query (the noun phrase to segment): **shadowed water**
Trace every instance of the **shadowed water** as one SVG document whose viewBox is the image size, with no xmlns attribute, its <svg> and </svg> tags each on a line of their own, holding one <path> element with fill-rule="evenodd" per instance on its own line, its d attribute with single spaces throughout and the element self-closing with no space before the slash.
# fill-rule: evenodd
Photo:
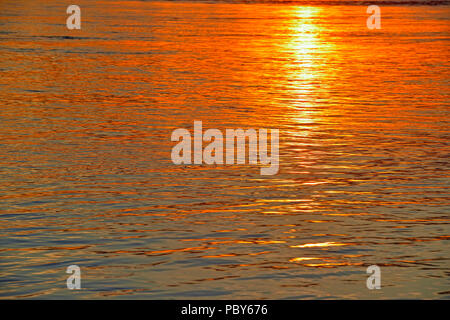
<svg viewBox="0 0 450 320">
<path fill-rule="evenodd" d="M 1 1 L 0 13 L 0 298 L 213 298 L 217 299 L 380 298 L 450 298 L 449 264 L 450 179 L 449 6 L 382 6 L 382 30 L 368 30 L 366 6 L 299 5 L 168 2 L 110 2 L 76 1 L 82 11 L 82 30 L 66 30 L 66 4 L 55 1 Z M 192 130 L 194 120 L 203 120 L 203 128 L 271 128 L 280 130 L 280 169 L 277 175 L 261 176 L 258 166 L 174 165 L 171 160 L 171 132 L 178 127 Z M 66 289 L 66 268 L 73 263 L 82 267 L 82 291 Z M 366 268 L 374 263 L 382 268 L 382 290 L 366 289 Z"/>
</svg>

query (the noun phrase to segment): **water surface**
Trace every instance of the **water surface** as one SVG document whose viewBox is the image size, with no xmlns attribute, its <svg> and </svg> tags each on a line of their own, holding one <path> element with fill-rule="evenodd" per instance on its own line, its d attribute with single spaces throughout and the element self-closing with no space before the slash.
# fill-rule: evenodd
<svg viewBox="0 0 450 320">
<path fill-rule="evenodd" d="M 448 241 L 450 237 L 450 183 L 449 6 L 382 6 L 382 30 L 368 30 L 366 6 L 355 5 L 255 4 L 111 1 L 81 1 L 82 30 L 66 30 L 66 5 L 56 1 L 3 1 L 0 7 L 0 298 L 118 298 L 185 299 L 416 298 L 450 298 L 450 269 Z M 203 120 L 203 128 L 271 128 L 280 130 L 280 172 L 273 176 L 261 176 L 258 166 L 175 166 L 171 161 L 171 132 L 176 128 L 192 129 L 194 120 Z M 82 291 L 67 290 L 65 269 L 73 263 L 82 269 Z M 382 290 L 366 289 L 366 267 L 375 264 L 382 268 Z"/>
</svg>

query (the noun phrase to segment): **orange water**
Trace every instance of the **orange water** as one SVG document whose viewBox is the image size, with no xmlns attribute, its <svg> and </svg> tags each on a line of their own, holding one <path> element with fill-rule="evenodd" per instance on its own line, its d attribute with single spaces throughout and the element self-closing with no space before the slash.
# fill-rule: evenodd
<svg viewBox="0 0 450 320">
<path fill-rule="evenodd" d="M 145 2 L 81 2 L 82 30 L 66 30 L 66 5 L 56 1 L 9 1 L 0 3 L 0 297 L 81 298 L 273 298 L 449 298 L 450 179 L 449 6 L 382 6 L 382 30 L 368 30 L 366 6 L 351 6 Z M 276 176 L 261 176 L 258 166 L 181 166 L 171 163 L 171 132 L 176 128 L 192 129 L 194 120 L 203 120 L 203 128 L 271 128 L 280 130 L 280 170 Z M 82 269 L 82 291 L 66 290 L 66 268 L 73 263 Z M 366 268 L 374 263 L 382 268 L 382 290 L 366 289 Z"/>
</svg>

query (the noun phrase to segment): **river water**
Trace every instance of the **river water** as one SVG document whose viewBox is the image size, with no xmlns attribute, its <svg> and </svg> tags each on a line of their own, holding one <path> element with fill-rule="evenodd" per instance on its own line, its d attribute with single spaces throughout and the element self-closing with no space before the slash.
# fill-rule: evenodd
<svg viewBox="0 0 450 320">
<path fill-rule="evenodd" d="M 367 29 L 367 5 L 328 2 L 279 4 L 267 3 L 104 1 L 76 1 L 81 9 L 81 30 L 66 29 L 66 4 L 56 1 L 10 1 L 0 3 L 0 298 L 21 298 L 272 299 L 351 298 L 450 298 L 449 240 L 450 236 L 450 104 L 449 75 L 450 5 L 435 0 L 436 5 L 381 5 L 381 29 Z M 262 176 L 257 165 L 174 165 L 171 160 L 171 132 L 177 128 L 192 130 L 195 120 L 202 121 L 204 129 L 263 128 L 280 130 L 280 163 L 277 175 Z M 81 268 L 81 290 L 66 289 L 67 267 L 74 264 Z M 372 264 L 381 267 L 381 290 L 368 290 L 366 268 Z"/>
</svg>

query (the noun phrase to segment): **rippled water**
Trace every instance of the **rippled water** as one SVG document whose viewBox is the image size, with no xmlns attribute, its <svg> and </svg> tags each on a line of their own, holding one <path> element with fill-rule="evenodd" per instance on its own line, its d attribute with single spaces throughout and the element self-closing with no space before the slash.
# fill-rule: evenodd
<svg viewBox="0 0 450 320">
<path fill-rule="evenodd" d="M 293 298 L 450 298 L 449 228 L 450 194 L 449 6 L 382 6 L 382 30 L 366 29 L 366 6 L 352 6 L 147 2 L 80 2 L 83 29 L 66 30 L 66 4 L 55 1 L 9 1 L 0 3 L 0 213 L 0 297 L 81 298 Z M 280 130 L 280 173 L 262 177 L 257 166 L 182 166 L 171 163 L 171 132 L 176 128 L 192 129 L 194 120 L 203 120 L 203 128 L 275 128 Z M 82 291 L 67 290 L 65 269 L 73 263 L 82 269 Z M 366 289 L 366 268 L 374 263 L 382 268 L 382 290 Z"/>
</svg>

